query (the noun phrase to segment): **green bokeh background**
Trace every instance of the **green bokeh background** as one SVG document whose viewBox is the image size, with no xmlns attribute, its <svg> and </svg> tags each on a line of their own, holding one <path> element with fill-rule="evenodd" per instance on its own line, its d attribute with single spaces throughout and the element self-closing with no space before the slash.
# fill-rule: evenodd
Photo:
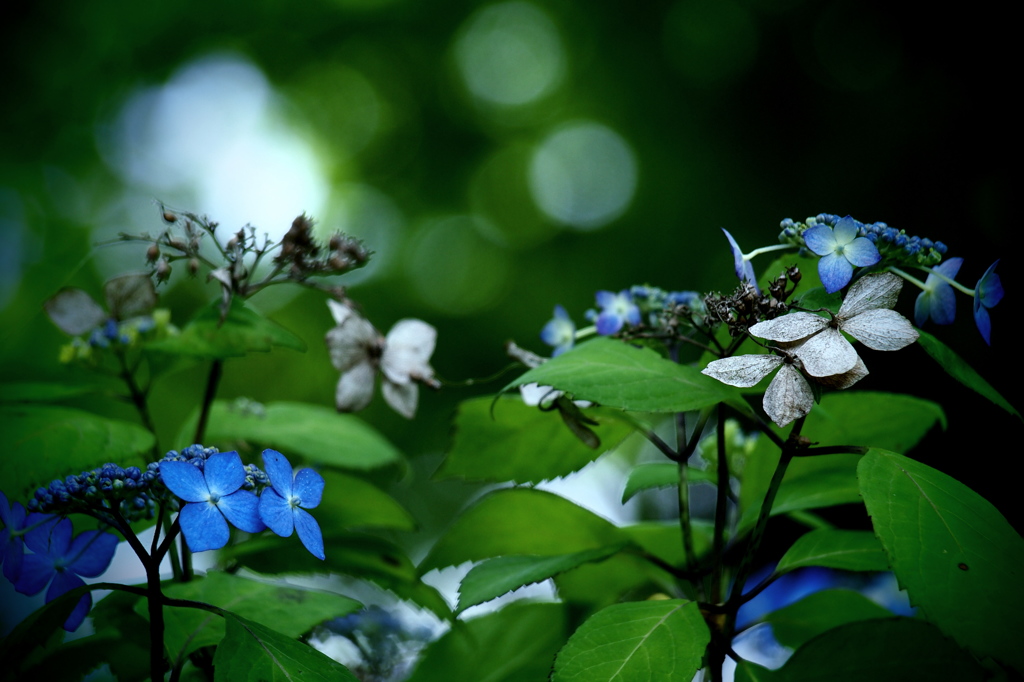
<svg viewBox="0 0 1024 682">
<path fill-rule="evenodd" d="M 510 376 L 465 387 L 453 384 L 492 375 L 506 364 L 502 345 L 508 338 L 542 352 L 537 333 L 560 302 L 580 321 L 595 292 L 645 282 L 671 289 L 723 290 L 733 285 L 731 258 L 719 228 L 728 228 L 746 249 L 774 242 L 781 218 L 799 219 L 825 211 L 878 221 L 944 242 L 966 259 L 961 278 L 972 285 L 994 258 L 1009 257 L 1018 115 L 1008 101 L 1017 78 L 1008 18 L 985 2 L 945 14 L 879 2 L 732 0 L 478 3 L 467 0 L 325 0 L 309 2 L 25 2 L 5 20 L 2 30 L 5 105 L 0 116 L 0 376 L 4 381 L 65 380 L 79 371 L 55 362 L 64 337 L 44 316 L 41 303 L 63 285 L 99 292 L 111 248 L 94 249 L 97 228 L 158 232 L 162 227 L 153 197 L 199 213 L 211 211 L 186 190 L 165 197 L 139 179 L 129 181 L 110 164 L 101 140 L 137 89 L 162 86 L 187 64 L 222 55 L 256 67 L 281 99 L 285 123 L 312 141 L 327 170 L 324 182 L 342 195 L 357 184 L 384 194 L 402 215 L 401 238 L 389 245 L 389 268 L 349 291 L 381 330 L 404 317 L 426 318 L 440 330 L 433 366 L 449 385 L 439 394 L 424 394 L 414 422 L 397 417 L 378 396 L 364 416 L 409 455 L 414 465 L 402 496 L 429 531 L 443 525 L 471 489 L 453 483 L 426 483 L 447 441 L 451 413 L 458 400 L 497 390 Z M 636 188 L 622 214 L 596 229 L 575 230 L 542 213 L 531 196 L 527 169 L 542 140 L 574 120 L 601 124 L 625 140 L 636 166 Z M 954 385 L 916 348 L 892 358 L 873 354 L 866 390 L 903 390 L 942 401 L 950 408 L 950 433 L 933 435 L 917 455 L 988 495 L 1016 523 L 997 443 L 1020 424 Z M 284 350 L 227 363 L 220 396 L 332 404 L 336 378 L 321 339 L 331 322 L 321 296 L 306 291 L 291 299 L 258 295 L 253 304 L 307 341 L 307 354 Z M 490 47 L 502 48 L 500 29 L 517 29 L 513 17 L 538 17 L 522 49 L 501 62 L 514 81 L 553 67 L 557 75 L 526 105 L 503 106 L 476 96 L 460 71 L 459 41 L 478 22 L 497 22 Z M 1013 262 L 1003 260 L 1007 299 L 995 313 L 993 350 L 981 342 L 962 297 L 957 324 L 939 334 L 1013 400 L 1020 373 L 1009 357 L 1014 289 Z M 196 366 L 157 383 L 153 397 L 163 447 L 175 447 L 175 429 L 202 397 L 206 369 Z M 161 299 L 180 324 L 217 290 L 177 274 Z M 142 267 L 137 251 L 124 250 L 123 271 Z M 88 405 L 131 420 L 127 406 Z M 194 108 L 211 118 L 227 114 L 196 100 Z M 350 228 L 373 244 L 373 227 L 356 223 Z M 327 210 L 320 225 L 332 230 L 341 215 Z M 900 305 L 910 314 L 913 294 L 906 290 Z M 264 228 L 260 214 L 244 218 Z"/>
</svg>

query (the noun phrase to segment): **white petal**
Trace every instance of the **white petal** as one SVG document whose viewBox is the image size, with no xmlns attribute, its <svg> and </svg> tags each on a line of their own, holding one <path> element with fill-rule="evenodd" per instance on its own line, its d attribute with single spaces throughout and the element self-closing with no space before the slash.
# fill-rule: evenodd
<svg viewBox="0 0 1024 682">
<path fill-rule="evenodd" d="M 329 300 L 326 302 L 337 325 L 341 325 L 349 316 L 355 314 L 352 307 L 334 300 Z"/>
<path fill-rule="evenodd" d="M 53 323 L 65 333 L 76 336 L 91 330 L 105 321 L 108 316 L 105 312 L 92 298 L 89 294 L 80 289 L 64 289 L 45 302 L 45 308 Z"/>
<path fill-rule="evenodd" d="M 783 357 L 776 355 L 763 354 L 761 355 L 752 355 L 736 356 L 713 361 L 701 372 L 726 384 L 737 387 L 752 387 L 783 363 Z"/>
<path fill-rule="evenodd" d="M 870 309 L 883 308 L 890 309 L 894 307 L 903 284 L 903 279 L 892 273 L 886 272 L 868 275 L 861 278 L 852 285 L 837 315 L 840 319 L 847 320 Z"/>
<path fill-rule="evenodd" d="M 381 359 L 381 369 L 388 379 L 398 384 L 407 383 L 413 378 L 428 378 L 433 376 L 433 371 L 428 362 L 435 347 L 437 333 L 435 328 L 421 320 L 413 319 L 404 319 L 396 323 L 389 332 L 386 338 L 384 352 Z"/>
<path fill-rule="evenodd" d="M 889 351 L 898 350 L 909 345 L 918 339 L 919 335 L 909 321 L 897 312 L 887 309 L 873 309 L 859 314 L 841 324 L 841 329 L 848 333 L 866 346 L 875 350 Z"/>
<path fill-rule="evenodd" d="M 807 381 L 796 367 L 791 364 L 783 364 L 779 371 L 769 386 L 764 396 L 763 405 L 767 414 L 778 426 L 783 427 L 798 418 L 807 415 L 813 407 L 814 401 L 812 389 Z"/>
<path fill-rule="evenodd" d="M 535 382 L 519 386 L 519 390 L 524 404 L 531 406 L 539 406 L 543 402 L 546 407 L 564 393 L 555 389 L 551 386 L 542 386 Z"/>
<path fill-rule="evenodd" d="M 348 412 L 363 410 L 372 399 L 376 373 L 372 363 L 364 362 L 354 366 L 340 377 L 336 390 L 336 406 L 339 411 Z"/>
<path fill-rule="evenodd" d="M 824 329 L 828 324 L 828 320 L 812 313 L 802 312 L 795 312 L 772 320 L 761 322 L 750 327 L 748 331 L 752 334 L 761 338 L 782 342 L 791 342 L 804 339 Z"/>
<path fill-rule="evenodd" d="M 326 335 L 326 341 L 333 366 L 337 369 L 344 372 L 358 364 L 372 361 L 371 352 L 375 345 L 382 341 L 378 332 L 366 319 L 353 314 L 337 326 L 328 331 Z"/>
<path fill-rule="evenodd" d="M 840 390 L 848 388 L 852 386 L 869 373 L 861 358 L 858 356 L 856 365 L 852 369 L 845 373 L 827 377 L 819 377 L 815 378 L 816 382 L 828 387 Z"/>
<path fill-rule="evenodd" d="M 830 376 L 843 373 L 852 369 L 855 365 L 858 357 L 854 348 L 842 335 L 839 331 L 831 328 L 828 328 L 796 347 L 793 351 L 802 363 L 806 372 L 814 377 Z"/>
<path fill-rule="evenodd" d="M 382 393 L 386 401 L 396 412 L 409 419 L 413 419 L 417 407 L 418 397 L 418 386 L 413 383 L 396 384 L 386 380 L 382 384 Z"/>
</svg>

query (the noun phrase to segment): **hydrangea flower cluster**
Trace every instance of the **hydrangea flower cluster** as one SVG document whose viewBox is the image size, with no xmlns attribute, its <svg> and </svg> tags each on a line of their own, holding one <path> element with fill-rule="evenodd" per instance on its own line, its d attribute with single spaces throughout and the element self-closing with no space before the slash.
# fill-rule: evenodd
<svg viewBox="0 0 1024 682">
<path fill-rule="evenodd" d="M 158 473 L 151 469 L 142 470 L 135 466 L 124 468 L 110 462 L 98 468 L 52 481 L 48 486 L 38 488 L 27 504 L 28 511 L 48 514 L 65 515 L 76 513 L 84 513 L 108 521 L 110 512 L 116 512 L 129 522 L 154 518 L 157 501 L 151 489 L 158 479 Z"/>
<path fill-rule="evenodd" d="M 886 265 L 929 267 L 939 264 L 948 249 L 943 242 L 906 234 L 906 230 L 898 230 L 883 222 L 864 223 L 849 216 L 843 217 L 833 214 L 822 213 L 798 223 L 788 218 L 779 223 L 782 230 L 779 236 L 780 242 L 804 248 L 818 255 L 825 255 L 808 244 L 806 232 L 812 230 L 812 241 L 819 240 L 827 228 L 832 230 L 841 229 L 841 234 L 848 233 L 850 227 L 855 229 L 853 237 L 842 243 L 847 244 L 855 238 L 864 238 L 873 244 L 880 259 Z"/>
</svg>

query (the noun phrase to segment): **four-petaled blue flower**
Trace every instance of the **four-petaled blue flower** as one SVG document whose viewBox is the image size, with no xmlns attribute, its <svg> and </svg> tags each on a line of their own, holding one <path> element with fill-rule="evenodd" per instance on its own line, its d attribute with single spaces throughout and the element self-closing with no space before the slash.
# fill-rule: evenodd
<svg viewBox="0 0 1024 682">
<path fill-rule="evenodd" d="M 611 335 L 619 331 L 627 322 L 632 325 L 638 325 L 642 319 L 638 306 L 634 303 L 628 290 L 623 290 L 617 294 L 613 292 L 601 290 L 596 293 L 596 301 L 601 310 L 595 321 L 597 333 L 603 335 Z"/>
<path fill-rule="evenodd" d="M 727 238 L 734 258 L 734 267 L 737 278 L 742 282 L 749 282 L 760 295 L 760 290 L 757 283 L 756 278 L 751 262 L 745 259 L 743 253 L 735 240 L 728 231 L 722 228 L 722 230 Z"/>
<path fill-rule="evenodd" d="M 996 305 L 1002 299 L 1004 292 L 999 275 L 995 274 L 995 269 L 1000 260 L 996 260 L 987 270 L 978 282 L 974 291 L 974 315 L 977 327 L 987 344 L 991 345 L 990 339 L 991 333 L 991 322 L 988 310 Z"/>
<path fill-rule="evenodd" d="M 854 266 L 865 267 L 877 264 L 882 257 L 874 243 L 865 237 L 858 237 L 859 227 L 855 220 L 848 216 L 838 221 L 833 229 L 824 223 L 815 224 L 803 232 L 803 238 L 809 250 L 822 257 L 818 265 L 820 278 L 827 293 L 833 293 L 845 287 L 851 280 Z"/>
<path fill-rule="evenodd" d="M 951 280 L 955 278 L 963 262 L 962 258 L 957 257 L 948 259 L 932 269 L 925 283 L 925 288 L 918 296 L 915 303 L 915 323 L 919 328 L 930 318 L 938 325 L 948 325 L 954 321 L 956 304 L 954 290 L 946 279 Z"/>
<path fill-rule="evenodd" d="M 556 305 L 554 309 L 554 317 L 546 323 L 540 334 L 541 340 L 555 348 L 551 356 L 557 356 L 573 347 L 575 336 L 575 325 L 562 305 Z"/>
<path fill-rule="evenodd" d="M 324 546 L 321 530 L 317 522 L 306 510 L 314 508 L 320 503 L 324 487 L 324 479 L 312 469 L 303 469 L 293 476 L 291 464 L 281 453 L 267 448 L 263 453 L 263 461 L 272 486 L 264 490 L 259 499 L 259 514 L 266 526 L 279 536 L 289 537 L 295 529 L 301 541 L 308 551 L 321 560 L 325 559 Z"/>
<path fill-rule="evenodd" d="M 205 462 L 203 472 L 191 462 L 161 461 L 159 467 L 162 479 L 169 490 L 188 503 L 179 511 L 179 522 L 189 548 L 194 552 L 223 548 L 227 544 L 230 534 L 228 522 L 246 532 L 260 532 L 264 527 L 258 512 L 259 499 L 254 493 L 241 489 L 246 480 L 246 472 L 237 451 L 213 454 Z"/>
<path fill-rule="evenodd" d="M 20 579 L 15 585 L 16 591 L 33 596 L 49 584 L 46 596 L 47 603 L 69 591 L 85 584 L 81 577 L 97 577 L 109 567 L 118 543 L 117 536 L 101 531 L 85 531 L 72 540 L 72 522 L 65 518 L 54 524 L 42 524 L 27 532 L 24 541 L 34 553 L 25 555 Z M 91 595 L 87 593 L 80 600 L 64 624 L 64 630 L 73 631 L 80 626 L 92 605 Z"/>
</svg>

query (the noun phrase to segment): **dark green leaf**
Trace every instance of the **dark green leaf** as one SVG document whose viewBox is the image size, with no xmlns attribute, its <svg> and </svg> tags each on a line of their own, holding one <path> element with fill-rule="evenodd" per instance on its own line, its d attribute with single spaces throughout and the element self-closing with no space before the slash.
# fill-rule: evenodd
<svg viewBox="0 0 1024 682">
<path fill-rule="evenodd" d="M 214 654 L 215 682 L 262 682 L 304 680 L 322 680 L 326 682 L 358 682 L 357 678 L 345 667 L 309 646 L 250 620 L 228 613 L 226 617 L 226 635 Z"/>
<path fill-rule="evenodd" d="M 696 368 L 671 362 L 649 349 L 634 347 L 621 341 L 605 338 L 598 338 L 586 342 L 526 373 L 508 385 L 504 390 L 532 382 L 566 391 L 576 399 L 589 400 L 608 407 L 645 412 L 671 412 L 695 410 L 722 402 L 729 402 L 745 412 L 748 408 L 736 390 L 700 373 Z"/>
<path fill-rule="evenodd" d="M 790 548 L 778 563 L 775 571 L 780 574 L 807 566 L 816 566 L 853 571 L 885 571 L 889 569 L 887 556 L 878 538 L 871 532 L 828 529 L 818 529 L 810 532 L 800 537 Z"/>
<path fill-rule="evenodd" d="M 625 503 L 638 493 L 651 488 L 677 486 L 679 482 L 679 469 L 677 464 L 669 462 L 658 462 L 660 463 L 639 464 L 632 469 L 625 485 L 621 501 Z M 715 479 L 714 472 L 689 467 L 686 478 L 690 482 L 704 481 L 713 483 Z"/>
<path fill-rule="evenodd" d="M 893 617 L 892 613 L 854 590 L 830 589 L 812 593 L 795 603 L 771 613 L 765 619 L 771 624 L 773 633 L 780 644 L 796 649 L 811 639 L 835 627 L 855 621 Z"/>
<path fill-rule="evenodd" d="M 972 682 L 985 679 L 984 670 L 977 665 L 969 654 L 956 646 L 929 623 L 908 617 L 854 622 L 832 629 L 801 647 L 773 677 L 773 682 L 865 682 L 934 682 L 941 680 Z"/>
<path fill-rule="evenodd" d="M 589 682 L 596 680 L 624 682 L 657 680 L 661 682 L 690 682 L 700 666 L 710 637 L 710 633 L 696 603 L 682 600 L 651 600 L 615 604 L 598 612 L 581 625 L 558 653 L 552 678 L 553 682 Z"/>
<path fill-rule="evenodd" d="M 1010 413 L 1022 419 L 1020 412 L 1015 408 L 965 361 L 948 347 L 931 334 L 918 330 L 919 336 L 918 343 L 950 376 Z"/>
<path fill-rule="evenodd" d="M 168 597 L 212 604 L 263 625 L 292 638 L 298 637 L 320 622 L 356 611 L 361 606 L 358 602 L 336 594 L 271 584 L 220 572 L 213 572 L 186 583 L 176 583 L 165 588 L 164 592 Z M 188 654 L 204 646 L 216 644 L 224 637 L 224 618 L 205 610 L 182 607 L 166 607 L 164 611 L 166 624 L 165 646 L 174 661 L 183 661 Z"/>
<path fill-rule="evenodd" d="M 559 496 L 535 489 L 515 488 L 498 490 L 487 495 L 460 515 L 448 530 L 437 542 L 419 567 L 421 573 L 437 568 L 499 556 L 529 554 L 552 556 L 600 548 L 628 540 L 622 531 L 606 520 Z"/>
<path fill-rule="evenodd" d="M 541 556 L 529 555 L 507 556 L 485 560 L 473 568 L 462 580 L 456 615 L 467 608 L 494 599 L 520 587 L 542 581 L 586 563 L 601 561 L 620 551 L 626 543 L 620 543 L 609 547 L 556 556 Z"/>
<path fill-rule="evenodd" d="M 250 352 L 268 352 L 274 347 L 284 347 L 300 351 L 306 351 L 305 343 L 289 331 L 245 305 L 239 298 L 233 298 L 227 318 L 221 323 L 221 309 L 219 300 L 202 309 L 180 334 L 147 344 L 147 350 L 210 359 L 220 359 L 243 356 Z"/>
<path fill-rule="evenodd" d="M 66 384 L 42 382 L 20 382 L 3 384 L 0 394 L 0 402 L 56 402 L 96 392 L 97 386 L 86 384 Z"/>
<path fill-rule="evenodd" d="M 877 534 L 885 548 L 897 578 L 921 613 L 961 644 L 981 656 L 992 656 L 1024 672 L 1024 648 L 1020 644 L 1020 633 L 1024 627 L 1024 540 L 989 502 L 955 479 L 923 464 L 891 452 L 872 450 L 864 457 L 858 469 L 862 493 Z"/>
<path fill-rule="evenodd" d="M 395 499 L 372 484 L 359 478 L 335 471 L 326 470 L 321 472 L 325 481 L 325 493 L 320 504 L 313 512 L 325 533 L 334 530 L 365 528 L 383 528 L 410 531 L 415 530 L 415 521 L 411 516 Z"/>
<path fill-rule="evenodd" d="M 456 622 L 451 630 L 426 648 L 409 682 L 521 682 L 547 679 L 555 654 L 567 637 L 565 605 L 553 603 L 520 603 L 512 604 L 499 611 L 463 622 Z"/>
<path fill-rule="evenodd" d="M 734 674 L 734 682 L 774 682 L 776 679 L 774 671 L 746 660 L 740 659 L 737 663 Z"/>
<path fill-rule="evenodd" d="M 542 411 L 538 407 L 525 405 L 518 397 L 505 396 L 495 401 L 487 396 L 462 402 L 456 416 L 451 445 L 444 462 L 434 477 L 442 480 L 454 478 L 493 482 L 509 481 L 534 483 L 561 477 L 580 469 L 619 443 L 632 432 L 631 426 L 615 417 L 615 411 L 596 408 L 586 410 L 587 415 L 600 423 L 594 430 L 602 444 L 597 450 L 589 447 L 576 437 L 554 411 Z"/>
<path fill-rule="evenodd" d="M 205 438 L 206 443 L 215 444 L 221 450 L 237 449 L 247 444 L 260 450 L 267 447 L 279 450 L 289 458 L 292 464 L 302 462 L 343 469 L 362 471 L 405 464 L 403 456 L 386 438 L 359 418 L 321 406 L 292 402 L 269 403 L 262 410 L 242 409 L 227 401 L 216 401 L 212 406 Z M 193 416 L 180 432 L 179 441 L 185 443 L 194 431 L 197 416 Z"/>
<path fill-rule="evenodd" d="M 139 425 L 99 416 L 81 410 L 50 405 L 12 404 L 0 406 L 0 433 L 4 433 L 4 452 L 0 462 L 0 479 L 4 491 L 11 500 L 27 497 L 37 486 L 112 462 L 125 466 L 136 465 L 145 466 L 147 460 L 143 456 L 154 444 L 154 436 Z"/>
<path fill-rule="evenodd" d="M 842 298 L 839 292 L 828 294 L 823 287 L 817 287 L 806 291 L 794 302 L 800 307 L 811 311 L 815 311 L 824 308 L 837 313 L 842 303 Z"/>
</svg>

